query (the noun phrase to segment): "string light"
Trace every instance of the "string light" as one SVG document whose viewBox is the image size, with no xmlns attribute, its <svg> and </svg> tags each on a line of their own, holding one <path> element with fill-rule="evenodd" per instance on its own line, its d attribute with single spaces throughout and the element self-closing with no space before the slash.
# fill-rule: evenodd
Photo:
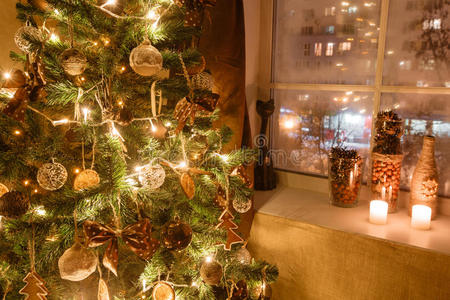
<svg viewBox="0 0 450 300">
<path fill-rule="evenodd" d="M 52 33 L 50 37 L 50 39 L 52 42 L 56 42 L 60 40 L 59 39 L 58 35 L 57 35 L 54 33 Z"/>
<path fill-rule="evenodd" d="M 60 15 L 60 11 L 57 9 L 54 10 L 55 15 L 59 15 L 58 16 Z"/>
<path fill-rule="evenodd" d="M 168 120 L 165 124 L 164 123 L 165 127 L 169 127 L 173 124 L 169 121 Z"/>
<path fill-rule="evenodd" d="M 3 75 L 4 78 L 6 79 L 10 79 L 11 77 L 11 73 L 9 72 L 5 72 Z"/>
<path fill-rule="evenodd" d="M 29 180 L 25 180 L 24 183 L 25 186 L 28 186 L 29 184 Z"/>
<path fill-rule="evenodd" d="M 102 5 L 99 7 L 103 8 L 109 5 L 114 5 L 116 4 L 116 0 L 109 0 Z"/>
<path fill-rule="evenodd" d="M 36 189 L 35 188 L 34 193 L 38 193 L 38 189 Z"/>
<path fill-rule="evenodd" d="M 187 163 L 184 161 L 180 162 L 176 167 L 177 168 L 181 168 L 182 169 L 187 167 Z"/>
<path fill-rule="evenodd" d="M 98 46 L 98 42 L 96 41 L 94 41 L 93 44 L 94 46 Z"/>
<path fill-rule="evenodd" d="M 112 123 L 111 121 L 111 131 L 112 135 L 119 137 L 122 141 L 125 141 L 123 137 L 121 135 L 116 128 L 113 121 Z"/>
<path fill-rule="evenodd" d="M 286 119 L 283 124 L 283 126 L 287 129 L 293 129 L 295 125 L 294 121 L 291 119 Z"/>
<path fill-rule="evenodd" d="M 124 66 L 122 66 L 120 70 L 121 70 L 122 73 L 126 71 L 126 67 Z"/>
<path fill-rule="evenodd" d="M 196 281 L 194 281 L 191 283 L 191 287 L 197 288 L 198 286 L 198 285 Z"/>
<path fill-rule="evenodd" d="M 67 119 L 63 119 L 61 120 L 53 121 L 53 125 L 55 126 L 63 124 L 66 124 L 70 121 Z"/>
<path fill-rule="evenodd" d="M 225 163 L 228 162 L 229 158 L 229 156 L 227 155 L 223 155 L 219 154 L 219 156 Z"/>
<path fill-rule="evenodd" d="M 205 262 L 208 263 L 212 263 L 213 261 L 213 257 L 209 255 L 205 257 Z"/>
<path fill-rule="evenodd" d="M 155 10 L 153 9 L 151 10 L 149 10 L 146 16 L 146 19 L 150 20 L 154 20 L 158 19 L 158 16 Z"/>
<path fill-rule="evenodd" d="M 35 209 L 35 213 L 40 216 L 45 216 L 46 214 L 46 210 L 41 206 L 40 206 Z"/>
<path fill-rule="evenodd" d="M 74 169 L 74 173 L 77 174 L 81 173 L 80 172 L 80 170 L 81 169 L 78 168 Z"/>
<path fill-rule="evenodd" d="M 21 131 L 19 130 L 15 130 L 14 133 L 14 135 L 18 136 L 21 135 Z"/>
<path fill-rule="evenodd" d="M 87 108 L 84 108 L 82 109 L 84 118 L 84 122 L 87 122 L 90 112 L 91 111 Z"/>
</svg>

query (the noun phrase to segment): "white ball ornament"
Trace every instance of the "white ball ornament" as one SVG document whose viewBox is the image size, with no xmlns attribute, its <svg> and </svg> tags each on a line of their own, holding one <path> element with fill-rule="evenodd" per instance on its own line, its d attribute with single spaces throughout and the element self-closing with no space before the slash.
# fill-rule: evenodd
<svg viewBox="0 0 450 300">
<path fill-rule="evenodd" d="M 97 258 L 93 251 L 90 250 L 83 247 L 80 243 L 76 242 L 72 247 L 65 251 L 58 261 L 58 266 L 60 271 L 60 275 L 62 279 L 73 281 L 80 281 L 85 279 L 89 276 L 96 271 L 98 259 Z"/>
<path fill-rule="evenodd" d="M 250 199 L 245 200 L 247 201 L 239 201 L 235 198 L 232 202 L 233 208 L 239 213 L 243 214 L 247 212 L 251 209 L 252 205 L 252 200 Z"/>
<path fill-rule="evenodd" d="M 157 73 L 162 70 L 163 60 L 162 56 L 158 49 L 151 45 L 150 41 L 147 39 L 142 42 L 142 44 L 132 50 L 129 59 L 131 68 L 138 74 L 144 76 L 151 76 Z"/>
<path fill-rule="evenodd" d="M 53 191 L 60 189 L 67 181 L 68 174 L 66 168 L 62 164 L 58 163 L 46 163 L 39 168 L 37 175 L 37 180 L 40 186 L 46 190 Z"/>
<path fill-rule="evenodd" d="M 20 28 L 19 28 L 15 35 L 14 40 L 16 44 L 19 49 L 26 53 L 30 53 L 31 51 L 32 44 L 29 40 L 31 39 L 35 40 L 42 41 L 42 36 L 40 31 L 36 28 L 32 26 L 24 26 Z"/>
<path fill-rule="evenodd" d="M 242 247 L 235 252 L 234 256 L 236 260 L 245 265 L 247 265 L 251 263 L 252 256 L 246 247 Z"/>
<path fill-rule="evenodd" d="M 166 174 L 164 169 L 161 165 L 157 164 L 156 165 L 146 166 L 143 167 L 139 169 L 139 173 L 138 178 L 140 183 L 145 187 L 152 190 L 158 188 L 162 186 L 165 180 Z"/>
</svg>

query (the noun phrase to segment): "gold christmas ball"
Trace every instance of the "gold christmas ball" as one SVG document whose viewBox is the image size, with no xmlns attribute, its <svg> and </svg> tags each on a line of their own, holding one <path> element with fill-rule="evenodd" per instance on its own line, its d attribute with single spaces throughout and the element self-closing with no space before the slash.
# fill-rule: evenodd
<svg viewBox="0 0 450 300">
<path fill-rule="evenodd" d="M 42 41 L 42 36 L 40 30 L 32 26 L 24 26 L 20 28 L 19 28 L 15 35 L 14 40 L 16 44 L 19 49 L 26 53 L 29 53 L 33 50 L 31 49 L 33 45 L 30 41 L 30 40 L 37 41 Z"/>
<path fill-rule="evenodd" d="M 172 286 L 169 284 L 165 282 L 157 282 L 153 288 L 152 297 L 155 300 L 175 300 L 175 292 Z"/>
<path fill-rule="evenodd" d="M 170 250 L 174 250 L 179 251 L 184 249 L 188 247 L 192 240 L 192 230 L 190 226 L 186 223 L 184 223 L 178 220 L 168 222 L 162 229 L 161 232 L 161 239 L 164 247 Z"/>
<path fill-rule="evenodd" d="M 0 197 L 1 197 L 8 192 L 9 192 L 9 191 L 8 187 L 1 183 L 0 184 Z"/>
<path fill-rule="evenodd" d="M 211 262 L 204 262 L 201 266 L 200 271 L 200 275 L 203 280 L 206 284 L 213 285 L 218 285 L 220 282 L 223 274 L 223 270 L 222 265 L 218 262 L 214 260 Z"/>
<path fill-rule="evenodd" d="M 91 275 L 96 270 L 97 266 L 97 258 L 93 251 L 90 250 L 83 247 L 80 243 L 76 242 L 72 247 L 65 251 L 58 261 L 58 266 L 60 271 L 60 275 L 62 279 L 73 281 L 80 281 L 85 279 Z"/>
<path fill-rule="evenodd" d="M 68 175 L 67 171 L 63 165 L 58 163 L 47 163 L 39 168 L 37 175 L 37 180 L 40 186 L 46 190 L 53 191 L 60 189 L 64 185 L 67 180 Z"/>
<path fill-rule="evenodd" d="M 24 195 L 20 192 L 16 191 L 10 191 L 12 192 L 7 192 L 2 195 L 0 199 L 0 215 L 9 218 L 18 218 L 26 213 L 29 207 L 29 199 Z"/>
<path fill-rule="evenodd" d="M 74 181 L 74 190 L 79 191 L 84 190 L 88 190 L 95 187 L 99 185 L 100 181 L 100 178 L 97 172 L 91 169 L 86 169 L 81 172 L 81 173 L 77 175 Z"/>
<path fill-rule="evenodd" d="M 80 75 L 84 72 L 87 67 L 88 63 L 86 57 L 78 50 L 74 48 L 69 48 L 71 49 L 67 49 L 61 54 L 60 58 L 61 64 L 64 70 L 68 75 L 75 76 Z"/>
<path fill-rule="evenodd" d="M 145 187 L 152 190 L 156 189 L 162 186 L 165 180 L 166 174 L 164 169 L 161 165 L 157 164 L 156 165 L 146 166 L 142 167 L 139 171 L 138 179 L 141 184 Z"/>
<path fill-rule="evenodd" d="M 145 40 L 142 44 L 132 50 L 129 59 L 131 68 L 138 74 L 142 76 L 152 76 L 159 72 L 162 68 L 163 63 L 163 59 L 161 54 L 158 49 L 151 45 L 150 40 Z"/>
</svg>

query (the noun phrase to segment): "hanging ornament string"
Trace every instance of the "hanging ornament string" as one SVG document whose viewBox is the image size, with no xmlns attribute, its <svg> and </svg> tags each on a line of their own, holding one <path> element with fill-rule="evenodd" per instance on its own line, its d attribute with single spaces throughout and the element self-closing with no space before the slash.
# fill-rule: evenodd
<svg viewBox="0 0 450 300">
<path fill-rule="evenodd" d="M 151 105 L 152 115 L 155 119 L 156 118 L 158 114 L 156 108 L 156 100 L 155 89 L 157 81 L 154 81 L 151 86 Z M 161 102 L 161 97 L 160 100 Z"/>
<path fill-rule="evenodd" d="M 192 98 L 193 94 L 193 90 L 189 74 L 188 73 L 187 69 L 181 54 L 179 52 L 178 55 L 183 71 L 184 76 L 187 82 L 187 83 L 189 90 L 189 97 Z"/>
<path fill-rule="evenodd" d="M 75 244 L 79 242 L 78 230 L 77 217 L 77 209 L 76 206 L 73 213 L 74 223 L 74 236 Z"/>
<path fill-rule="evenodd" d="M 84 93 L 83 89 L 80 86 L 78 89 L 78 93 L 77 97 L 75 101 L 74 110 L 74 120 L 76 121 L 80 121 L 81 117 L 82 113 L 81 115 L 80 101 Z"/>
</svg>

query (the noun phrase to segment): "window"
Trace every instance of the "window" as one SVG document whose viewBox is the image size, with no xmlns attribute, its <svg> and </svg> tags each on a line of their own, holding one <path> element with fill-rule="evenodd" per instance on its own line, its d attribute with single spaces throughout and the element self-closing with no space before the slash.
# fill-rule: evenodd
<svg viewBox="0 0 450 300">
<path fill-rule="evenodd" d="M 302 26 L 301 33 L 303 35 L 312 35 L 313 33 L 313 27 L 311 26 L 304 26 L 303 28 Z"/>
<path fill-rule="evenodd" d="M 327 43 L 327 47 L 326 49 L 325 56 L 333 56 L 333 53 L 334 43 Z"/>
<path fill-rule="evenodd" d="M 334 34 L 334 29 L 336 28 L 332 25 L 328 26 L 327 25 L 325 32 L 328 34 Z"/>
<path fill-rule="evenodd" d="M 305 43 L 304 46 L 304 56 L 310 56 L 310 43 Z"/>
<path fill-rule="evenodd" d="M 321 56 L 322 54 L 322 43 L 315 43 L 315 48 L 314 53 L 315 51 L 315 56 Z"/>
<path fill-rule="evenodd" d="M 324 11 L 325 16 L 335 16 L 336 14 L 336 7 L 332 6 L 334 7 L 326 7 L 325 9 L 325 13 Z"/>
<path fill-rule="evenodd" d="M 327 153 L 332 146 L 341 145 L 357 149 L 368 156 L 370 147 L 374 109 L 394 109 L 405 121 L 405 130 L 402 138 L 404 159 L 402 165 L 401 186 L 407 189 L 421 149 L 423 135 L 431 134 L 437 137 L 435 154 L 440 176 L 439 195 L 450 197 L 450 69 L 448 65 L 448 5 L 443 1 L 389 1 L 389 7 L 381 7 L 383 0 L 364 1 L 302 0 L 276 0 L 275 33 L 273 40 L 272 94 L 277 105 L 272 120 L 272 148 L 278 154 L 274 162 L 276 168 L 311 174 L 327 176 Z M 316 13 L 313 23 L 289 15 L 289 11 L 302 11 L 306 9 L 314 9 Z M 299 41 L 304 45 L 310 43 L 314 55 L 308 56 L 296 53 L 296 46 Z M 301 56 L 304 61 L 301 69 L 292 64 L 292 57 Z M 312 25 L 325 29 L 313 31 Z M 334 26 L 334 34 L 328 35 L 331 31 L 330 26 Z M 384 8 L 389 13 L 380 14 Z M 381 26 L 385 21 L 388 26 Z"/>
<path fill-rule="evenodd" d="M 351 42 L 340 42 L 339 45 L 339 51 L 343 52 L 344 51 L 350 51 L 351 49 Z"/>
</svg>

